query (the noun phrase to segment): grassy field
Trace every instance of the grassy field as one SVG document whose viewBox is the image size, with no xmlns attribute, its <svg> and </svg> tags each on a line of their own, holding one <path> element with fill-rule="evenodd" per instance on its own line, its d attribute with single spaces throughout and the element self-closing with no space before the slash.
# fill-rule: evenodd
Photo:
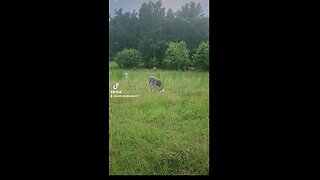
<svg viewBox="0 0 320 180">
<path fill-rule="evenodd" d="M 109 66 L 109 134 L 109 175 L 209 175 L 209 72 L 194 72 L 172 71 L 159 70 L 158 73 L 148 69 L 138 69 L 138 71 L 120 69 L 112 62 Z M 163 80 L 165 90 L 163 94 L 151 93 L 148 84 L 148 78 L 151 74 Z M 121 95 L 139 95 L 136 97 L 111 97 L 112 86 L 118 82 L 120 86 Z M 122 73 L 128 72 L 127 80 Z"/>
</svg>

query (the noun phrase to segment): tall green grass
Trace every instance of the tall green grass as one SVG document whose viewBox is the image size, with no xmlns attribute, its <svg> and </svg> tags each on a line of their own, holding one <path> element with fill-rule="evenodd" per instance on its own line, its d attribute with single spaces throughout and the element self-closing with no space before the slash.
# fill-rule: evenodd
<svg viewBox="0 0 320 180">
<path fill-rule="evenodd" d="M 123 95 L 139 95 L 138 97 L 132 98 L 115 97 L 111 98 L 111 92 L 109 92 L 109 175 L 207 175 L 209 172 L 209 83 L 208 72 L 157 71 L 156 73 L 148 69 L 135 71 L 116 68 L 110 68 L 109 79 L 109 89 L 112 90 L 112 86 L 117 82 L 120 83 L 120 89 Z M 155 92 L 151 93 L 148 84 L 148 77 L 152 75 L 161 79 L 164 84 L 165 92 L 161 94 Z M 124 78 L 123 72 L 128 72 L 128 79 Z"/>
</svg>

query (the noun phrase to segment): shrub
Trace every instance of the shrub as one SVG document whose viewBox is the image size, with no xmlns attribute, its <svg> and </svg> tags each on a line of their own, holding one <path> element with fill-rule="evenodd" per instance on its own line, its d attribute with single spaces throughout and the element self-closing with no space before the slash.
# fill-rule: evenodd
<svg viewBox="0 0 320 180">
<path fill-rule="evenodd" d="M 115 57 L 115 61 L 119 66 L 121 68 L 128 68 L 139 67 L 139 66 L 141 62 L 142 57 L 141 53 L 137 50 L 133 49 L 128 49 L 126 48 L 122 51 L 117 53 Z"/>
<path fill-rule="evenodd" d="M 119 67 L 117 63 L 113 61 L 110 61 L 109 64 L 109 69 L 118 69 Z"/>
<path fill-rule="evenodd" d="M 205 70 L 209 70 L 209 42 L 202 42 L 195 51 L 195 52 L 192 57 L 193 63 L 197 68 Z"/>
<path fill-rule="evenodd" d="M 187 66 L 192 63 L 191 62 L 189 58 L 189 51 L 186 46 L 186 42 L 182 41 L 178 43 L 171 42 L 170 41 L 169 46 L 165 52 L 164 64 L 166 68 L 173 69 L 179 70 L 178 69 L 182 70 L 185 66 Z"/>
</svg>

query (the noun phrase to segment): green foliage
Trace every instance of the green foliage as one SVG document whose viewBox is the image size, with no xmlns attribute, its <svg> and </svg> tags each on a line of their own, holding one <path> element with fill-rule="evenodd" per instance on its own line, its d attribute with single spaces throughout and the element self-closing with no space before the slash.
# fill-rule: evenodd
<svg viewBox="0 0 320 180">
<path fill-rule="evenodd" d="M 141 62 L 142 57 L 141 53 L 137 50 L 133 49 L 128 49 L 126 48 L 122 51 L 117 53 L 115 58 L 115 62 L 119 65 L 120 68 L 126 68 L 139 67 L 139 66 Z"/>
<path fill-rule="evenodd" d="M 193 63 L 196 67 L 204 70 L 208 70 L 209 68 L 209 42 L 202 42 L 195 51 L 195 52 L 192 57 Z"/>
<path fill-rule="evenodd" d="M 109 63 L 109 69 L 119 69 L 119 66 L 116 62 L 112 61 L 110 62 Z"/>
<path fill-rule="evenodd" d="M 115 17 L 110 17 L 109 26 L 109 55 L 110 55 L 112 59 L 116 54 L 118 52 L 124 49 L 125 47 L 129 48 L 138 49 L 137 45 L 140 37 L 140 27 L 138 21 L 139 20 L 137 16 L 138 13 L 134 11 L 133 13 L 125 12 L 124 15 L 121 8 L 115 13 Z"/>
<path fill-rule="evenodd" d="M 191 62 L 189 58 L 189 51 L 186 46 L 186 42 L 182 41 L 178 43 L 170 42 L 168 48 L 165 52 L 165 56 L 164 61 L 165 66 L 169 69 L 181 70 L 186 66 L 190 65 Z"/>
<path fill-rule="evenodd" d="M 112 60 L 116 54 L 125 48 L 130 48 L 139 50 L 143 56 L 142 63 L 145 68 L 149 68 L 155 65 L 163 69 L 165 52 L 167 48 L 167 44 L 170 42 L 177 42 L 184 41 L 188 50 L 192 52 L 198 47 L 201 42 L 205 42 L 209 40 L 209 18 L 203 16 L 200 3 L 197 4 L 193 2 L 187 3 L 175 12 L 171 9 L 166 10 L 162 5 L 160 0 L 156 2 L 150 1 L 143 3 L 138 11 L 128 12 L 123 12 L 123 9 L 116 10 L 115 16 L 109 16 L 109 55 Z"/>
<path fill-rule="evenodd" d="M 183 6 L 182 6 L 181 10 L 178 10 L 176 14 L 177 14 L 178 17 L 182 18 L 188 22 L 189 21 L 194 21 L 197 17 L 201 16 L 202 11 L 200 3 L 199 2 L 196 6 L 194 2 L 189 2 L 191 3 L 187 3 Z"/>
</svg>

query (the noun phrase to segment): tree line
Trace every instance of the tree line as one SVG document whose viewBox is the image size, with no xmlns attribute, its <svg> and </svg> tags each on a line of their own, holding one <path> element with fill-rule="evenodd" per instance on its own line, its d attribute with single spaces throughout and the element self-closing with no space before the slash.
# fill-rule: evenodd
<svg viewBox="0 0 320 180">
<path fill-rule="evenodd" d="M 170 8 L 166 11 L 162 5 L 161 1 L 153 2 L 150 1 L 142 4 L 138 12 L 135 11 L 123 13 L 123 9 L 115 10 L 115 14 L 112 18 L 109 14 L 109 60 L 115 60 L 120 66 L 124 67 L 137 66 L 149 68 L 155 66 L 170 69 L 180 69 L 184 66 L 188 66 L 192 65 L 197 66 L 202 69 L 208 69 L 209 57 L 208 55 L 209 51 L 209 18 L 204 16 L 200 3 L 196 4 L 193 2 L 187 3 L 175 12 Z"/>
</svg>

